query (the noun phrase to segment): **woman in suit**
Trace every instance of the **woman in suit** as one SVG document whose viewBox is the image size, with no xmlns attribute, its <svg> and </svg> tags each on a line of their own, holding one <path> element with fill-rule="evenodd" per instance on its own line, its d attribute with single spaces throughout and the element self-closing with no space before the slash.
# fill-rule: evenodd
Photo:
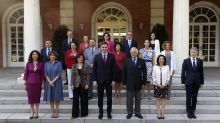
<svg viewBox="0 0 220 123">
<path fill-rule="evenodd" d="M 122 76 L 123 64 L 126 59 L 126 56 L 124 52 L 122 52 L 122 47 L 121 43 L 116 43 L 114 48 L 115 50 L 114 54 L 116 62 L 116 66 L 115 79 L 115 90 L 116 98 L 119 99 L 120 99 L 121 93 L 120 91 L 121 85 Z"/>
<path fill-rule="evenodd" d="M 154 66 L 152 75 L 153 79 L 154 91 L 154 97 L 156 97 L 157 114 L 157 118 L 160 119 L 164 119 L 165 109 L 165 104 L 167 93 L 168 90 L 167 90 L 170 78 L 170 74 L 169 67 L 170 66 L 166 65 L 166 57 L 163 55 L 159 55 L 157 58 L 157 64 L 158 65 Z"/>
<path fill-rule="evenodd" d="M 44 98 L 43 100 L 46 101 L 50 102 L 51 112 L 51 118 L 58 118 L 59 112 L 59 104 L 63 99 L 63 95 L 62 78 L 62 66 L 61 62 L 56 60 L 58 53 L 54 51 L 52 51 L 49 55 L 50 61 L 46 62 L 45 64 L 44 71 L 44 75 L 46 79 L 45 85 Z M 54 105 L 56 106 L 56 111 L 54 106 Z"/>
<path fill-rule="evenodd" d="M 30 53 L 29 57 L 28 62 L 26 65 L 25 69 L 24 78 L 23 78 L 25 82 L 24 81 L 25 90 L 27 91 L 28 101 L 30 105 L 31 111 L 30 119 L 34 119 L 33 118 L 37 119 L 38 118 L 39 102 L 40 104 L 41 91 L 43 87 L 44 74 L 43 73 L 44 68 L 43 63 L 41 59 L 41 56 L 39 52 L 40 51 L 34 50 Z M 36 107 L 36 109 L 33 108 Z"/>
<path fill-rule="evenodd" d="M 77 46 L 75 42 L 71 42 L 71 49 L 69 50 L 67 50 L 65 57 L 65 61 L 67 68 L 67 73 L 68 83 L 69 81 L 68 85 L 68 89 L 69 97 L 71 100 L 73 97 L 73 92 L 70 85 L 71 83 L 72 67 L 76 62 L 76 56 L 78 53 Z"/>
<path fill-rule="evenodd" d="M 89 66 L 86 64 L 84 62 L 85 59 L 83 54 L 78 54 L 76 57 L 77 63 L 73 65 L 72 70 L 72 77 L 71 86 L 74 92 L 72 107 L 72 118 L 76 118 L 79 117 L 79 99 L 80 97 L 81 109 L 81 117 L 86 117 L 88 114 L 88 97 L 89 79 Z"/>
<path fill-rule="evenodd" d="M 152 74 L 154 62 L 154 51 L 155 50 L 151 49 L 150 45 L 150 41 L 149 40 L 145 40 L 144 45 L 145 47 L 141 49 L 140 48 L 139 54 L 140 52 L 140 58 L 142 58 L 145 62 L 147 69 L 147 74 L 146 72 L 147 76 L 147 95 L 148 99 L 151 99 L 150 93 L 152 78 Z M 142 88 L 142 98 L 144 98 L 144 96 L 145 88 Z"/>
<path fill-rule="evenodd" d="M 150 34 L 150 42 L 151 46 L 150 44 L 151 49 L 153 49 L 155 53 L 155 63 L 157 59 L 157 58 L 160 54 L 160 42 L 157 38 L 156 40 L 156 36 L 154 32 L 153 32 L 151 33 Z"/>
<path fill-rule="evenodd" d="M 172 77 L 175 73 L 176 67 L 175 55 L 173 51 L 171 49 L 171 42 L 169 41 L 165 41 L 162 46 L 164 50 L 160 53 L 166 57 L 166 65 L 168 65 L 170 70 L 170 79 L 169 83 L 168 92 L 167 99 L 169 100 L 171 96 L 171 91 Z"/>
</svg>

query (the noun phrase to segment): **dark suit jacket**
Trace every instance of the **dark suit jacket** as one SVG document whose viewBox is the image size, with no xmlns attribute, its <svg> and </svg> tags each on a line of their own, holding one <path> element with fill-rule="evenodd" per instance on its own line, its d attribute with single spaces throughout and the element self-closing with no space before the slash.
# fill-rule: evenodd
<svg viewBox="0 0 220 123">
<path fill-rule="evenodd" d="M 93 67 L 94 81 L 97 81 L 98 85 L 99 84 L 103 82 L 110 82 L 110 83 L 115 80 L 115 69 L 116 63 L 114 55 L 113 55 L 109 53 L 108 53 L 107 57 L 107 61 L 105 64 L 102 56 L 102 53 L 100 53 L 96 55 L 94 59 Z"/>
<path fill-rule="evenodd" d="M 127 58 L 124 63 L 123 74 L 122 81 L 125 86 L 126 84 L 127 90 L 131 91 L 138 90 L 142 89 L 141 88 L 141 86 L 146 84 L 146 65 L 144 60 L 139 58 L 137 60 L 136 64 L 133 62 L 131 58 Z"/>
<path fill-rule="evenodd" d="M 64 38 L 63 45 L 63 52 L 65 56 L 67 50 L 71 49 L 71 47 L 68 43 L 68 38 L 66 38 L 65 40 Z M 73 38 L 72 37 L 72 42 L 75 42 L 78 48 L 78 46 L 77 41 Z"/>
<path fill-rule="evenodd" d="M 122 43 L 124 51 L 126 55 L 126 58 L 130 58 L 131 57 L 130 53 L 130 49 L 133 47 L 136 47 L 137 49 L 138 45 L 137 42 L 134 40 L 132 40 L 131 45 L 131 47 L 129 47 L 128 42 L 128 40 L 124 40 Z"/>
<path fill-rule="evenodd" d="M 48 62 L 50 60 L 48 56 L 47 55 L 47 48 L 43 48 L 42 50 L 41 48 L 41 53 L 42 59 L 44 63 Z M 52 50 L 53 50 L 53 49 L 52 48 Z"/>
<path fill-rule="evenodd" d="M 194 82 L 196 82 L 196 83 L 199 87 L 202 83 L 202 85 L 204 84 L 204 80 L 203 65 L 203 61 L 201 59 L 197 58 L 196 61 L 197 59 L 197 64 L 195 69 L 193 69 L 192 65 L 191 60 L 192 59 L 188 58 L 184 60 L 182 66 L 181 81 L 181 83 L 186 85 L 190 85 Z"/>
</svg>

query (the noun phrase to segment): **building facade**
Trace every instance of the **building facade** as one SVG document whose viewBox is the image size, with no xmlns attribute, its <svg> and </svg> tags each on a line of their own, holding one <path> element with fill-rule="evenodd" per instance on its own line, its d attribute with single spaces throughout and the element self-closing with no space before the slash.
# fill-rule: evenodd
<svg viewBox="0 0 220 123">
<path fill-rule="evenodd" d="M 132 31 L 134 38 L 139 42 L 139 47 L 143 46 L 144 39 L 148 37 L 153 26 L 158 23 L 164 24 L 168 33 L 168 39 L 173 42 L 173 49 L 177 56 L 178 69 L 179 67 L 180 69 L 181 61 L 188 56 L 188 49 L 193 46 L 199 48 L 199 56 L 204 62 L 204 66 L 209 67 L 219 67 L 220 65 L 219 49 L 220 41 L 219 37 L 220 33 L 219 28 L 220 30 L 220 2 L 217 0 L 138 0 L 138 2 L 133 0 L 0 0 L 0 7 L 0 67 L 23 67 L 28 55 L 31 49 L 39 49 L 43 47 L 43 42 L 48 39 L 52 39 L 55 29 L 60 25 L 66 24 L 74 33 L 74 37 L 80 41 L 84 35 L 88 35 L 99 40 L 104 32 L 109 32 L 113 41 L 120 41 L 124 39 L 127 31 Z"/>
</svg>

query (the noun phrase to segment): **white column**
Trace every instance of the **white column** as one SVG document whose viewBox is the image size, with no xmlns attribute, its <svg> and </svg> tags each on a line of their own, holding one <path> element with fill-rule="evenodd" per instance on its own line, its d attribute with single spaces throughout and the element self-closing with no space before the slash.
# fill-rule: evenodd
<svg viewBox="0 0 220 123">
<path fill-rule="evenodd" d="M 40 51 L 41 47 L 41 33 L 40 16 L 40 0 L 24 0 L 24 59 L 25 64 L 28 60 L 29 55 L 32 50 L 36 50 Z"/>
<path fill-rule="evenodd" d="M 177 67 L 176 74 L 180 74 L 181 72 L 182 63 L 184 59 L 188 57 L 189 41 L 189 0 L 174 0 L 173 18 L 173 48 L 174 52 L 176 55 L 176 63 Z"/>
</svg>

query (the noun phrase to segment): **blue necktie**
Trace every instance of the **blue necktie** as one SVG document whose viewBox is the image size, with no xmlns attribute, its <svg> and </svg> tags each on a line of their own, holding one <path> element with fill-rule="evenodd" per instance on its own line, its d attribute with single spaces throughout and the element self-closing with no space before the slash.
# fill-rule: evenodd
<svg viewBox="0 0 220 123">
<path fill-rule="evenodd" d="M 195 71 L 196 66 L 195 59 L 193 59 L 193 68 Z"/>
</svg>

